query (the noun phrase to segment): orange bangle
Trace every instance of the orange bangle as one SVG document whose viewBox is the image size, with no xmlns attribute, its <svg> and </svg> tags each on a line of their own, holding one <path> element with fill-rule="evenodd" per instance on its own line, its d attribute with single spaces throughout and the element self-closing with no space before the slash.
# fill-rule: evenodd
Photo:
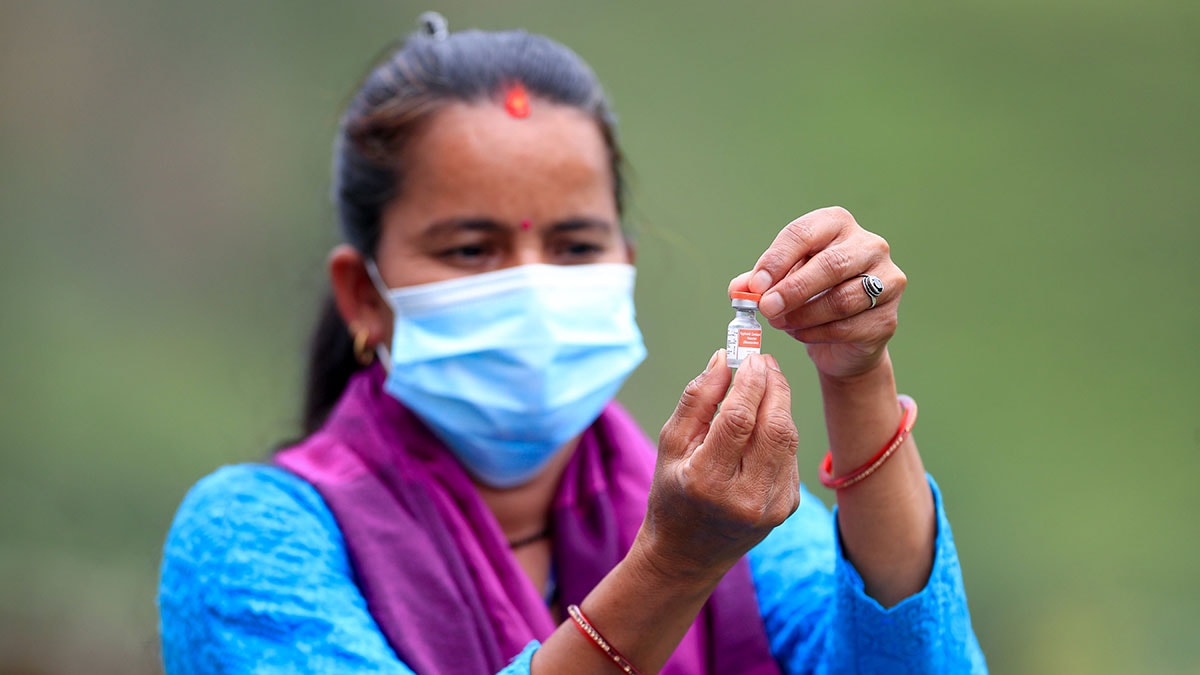
<svg viewBox="0 0 1200 675">
<path fill-rule="evenodd" d="M 896 433 L 880 451 L 863 465 L 846 475 L 836 478 L 832 477 L 832 452 L 828 451 L 819 469 L 819 480 L 825 487 L 836 490 L 845 489 L 865 479 L 875 472 L 894 454 L 911 432 L 917 417 L 917 403 L 908 395 L 899 395 L 898 399 L 903 412 L 901 423 Z"/>
<path fill-rule="evenodd" d="M 639 671 L 606 640 L 590 623 L 577 605 L 572 604 L 567 607 L 569 613 L 579 631 L 614 662 L 626 675 L 640 675 Z"/>
</svg>

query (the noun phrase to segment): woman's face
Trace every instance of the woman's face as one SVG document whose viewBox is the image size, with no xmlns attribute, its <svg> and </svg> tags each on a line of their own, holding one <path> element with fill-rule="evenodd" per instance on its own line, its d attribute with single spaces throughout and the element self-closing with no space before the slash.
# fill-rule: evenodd
<svg viewBox="0 0 1200 675">
<path fill-rule="evenodd" d="M 531 263 L 570 264 L 631 261 L 631 255 L 620 229 L 607 151 L 597 124 L 580 110 L 534 98 L 527 118 L 515 118 L 497 103 L 453 104 L 438 112 L 426 128 L 407 148 L 403 192 L 385 209 L 376 259 L 384 283 L 393 288 L 438 281 Z"/>
</svg>

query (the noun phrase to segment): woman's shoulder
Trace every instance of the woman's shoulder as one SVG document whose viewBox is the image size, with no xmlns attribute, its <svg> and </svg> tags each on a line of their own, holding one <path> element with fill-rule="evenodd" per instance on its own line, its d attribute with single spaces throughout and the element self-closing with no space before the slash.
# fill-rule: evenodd
<svg viewBox="0 0 1200 675">
<path fill-rule="evenodd" d="M 292 607 L 314 600 L 323 588 L 351 577 L 343 540 L 332 516 L 314 488 L 298 477 L 274 466 L 248 464 L 223 467 L 196 482 L 181 502 L 165 541 L 159 583 L 159 606 L 165 632 L 200 620 L 220 622 L 251 612 L 290 615 Z"/>
<path fill-rule="evenodd" d="M 285 543 L 288 548 L 298 546 L 313 549 L 342 549 L 341 536 L 331 513 L 314 487 L 303 479 L 281 468 L 263 464 L 241 464 L 222 467 L 199 480 L 188 492 L 179 506 L 166 541 L 165 558 L 178 553 L 195 562 L 217 558 L 243 557 L 248 550 L 263 554 L 279 549 Z"/>
<path fill-rule="evenodd" d="M 283 508 L 293 505 L 300 507 L 322 504 L 320 497 L 313 486 L 298 476 L 280 467 L 257 462 L 223 466 L 198 480 L 188 492 L 180 506 L 180 511 L 199 508 L 231 508 L 236 512 L 239 507 L 251 507 L 258 504 Z"/>
<path fill-rule="evenodd" d="M 332 515 L 315 488 L 301 478 L 278 467 L 254 464 L 222 467 L 197 482 L 185 496 L 177 512 L 164 547 L 158 594 L 163 657 L 167 672 L 378 672 L 410 672 L 401 666 L 376 627 L 355 584 L 344 541 Z"/>
</svg>

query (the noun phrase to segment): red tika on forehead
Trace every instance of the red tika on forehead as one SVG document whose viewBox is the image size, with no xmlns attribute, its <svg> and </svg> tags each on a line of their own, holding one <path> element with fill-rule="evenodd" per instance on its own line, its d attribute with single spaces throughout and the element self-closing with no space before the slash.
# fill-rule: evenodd
<svg viewBox="0 0 1200 675">
<path fill-rule="evenodd" d="M 530 105 L 527 93 L 522 84 L 518 83 L 509 87 L 505 95 L 504 106 L 506 110 L 512 117 L 520 119 L 527 118 L 530 113 Z"/>
</svg>

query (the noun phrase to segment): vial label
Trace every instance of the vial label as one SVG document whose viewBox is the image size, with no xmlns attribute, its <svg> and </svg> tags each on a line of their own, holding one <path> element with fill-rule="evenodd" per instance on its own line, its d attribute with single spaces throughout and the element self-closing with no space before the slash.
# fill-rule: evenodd
<svg viewBox="0 0 1200 675">
<path fill-rule="evenodd" d="M 757 329 L 738 329 L 737 353 L 739 362 L 751 354 L 759 354 L 761 349 L 761 330 Z"/>
<path fill-rule="evenodd" d="M 761 353 L 761 341 L 762 333 L 761 329 L 737 328 L 731 328 L 727 334 L 727 343 L 726 348 L 728 365 L 735 368 L 740 366 L 741 362 L 749 355 Z"/>
</svg>

